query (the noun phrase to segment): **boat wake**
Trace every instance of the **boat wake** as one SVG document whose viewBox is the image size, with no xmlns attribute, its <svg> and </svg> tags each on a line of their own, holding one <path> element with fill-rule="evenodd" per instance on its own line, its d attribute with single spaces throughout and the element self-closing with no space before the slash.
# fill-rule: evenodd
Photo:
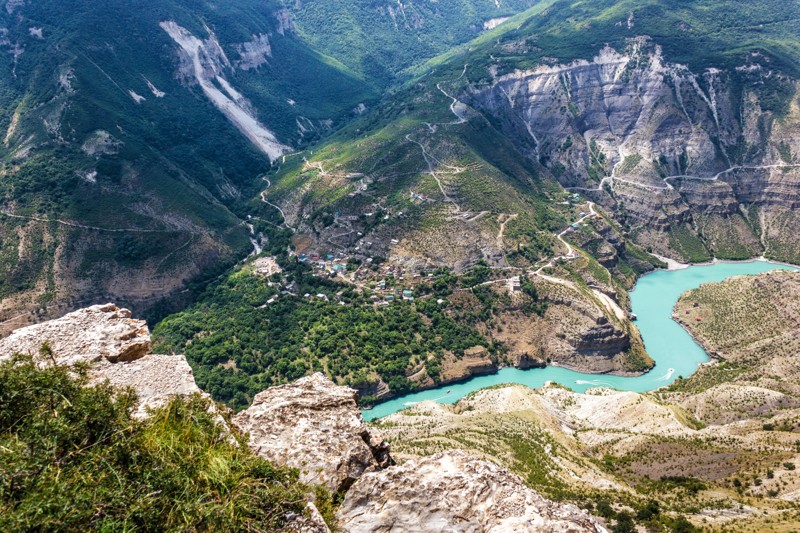
<svg viewBox="0 0 800 533">
<path fill-rule="evenodd" d="M 657 378 L 657 381 L 665 381 L 669 380 L 672 376 L 674 374 L 675 370 L 674 368 L 669 368 L 667 372 L 663 377 Z"/>
<path fill-rule="evenodd" d="M 611 384 L 609 383 L 597 380 L 576 380 L 575 383 L 581 385 L 595 385 L 593 386 L 604 385 L 611 386 Z"/>
<path fill-rule="evenodd" d="M 420 401 L 411 401 L 409 402 L 404 402 L 402 405 L 405 407 L 409 407 L 422 402 Z M 441 397 L 434 398 L 427 400 L 421 400 L 424 401 L 438 401 L 447 398 L 447 396 L 439 396 Z"/>
</svg>

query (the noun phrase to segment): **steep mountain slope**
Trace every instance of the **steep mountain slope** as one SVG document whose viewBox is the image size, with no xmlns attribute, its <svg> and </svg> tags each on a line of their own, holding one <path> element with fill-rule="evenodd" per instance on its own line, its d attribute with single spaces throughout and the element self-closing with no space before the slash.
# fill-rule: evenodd
<svg viewBox="0 0 800 533">
<path fill-rule="evenodd" d="M 797 214 L 800 201 L 797 82 L 800 55 L 795 38 L 800 18 L 797 8 L 766 0 L 757 9 L 733 2 L 663 4 L 659 2 L 542 2 L 468 43 L 412 70 L 416 76 L 380 104 L 310 151 L 286 158 L 270 177 L 260 215 L 294 233 L 293 244 L 300 259 L 333 256 L 367 266 L 349 277 L 353 283 L 373 288 L 383 282 L 415 288 L 415 278 L 442 267 L 473 281 L 472 267 L 489 269 L 476 285 L 456 281 L 448 312 L 465 318 L 487 337 L 510 345 L 510 358 L 520 365 L 544 363 L 547 358 L 576 369 L 600 371 L 640 371 L 649 367 L 646 360 L 635 356 L 637 333 L 626 317 L 627 293 L 637 275 L 662 264 L 650 252 L 688 261 L 763 256 L 798 261 Z M 515 278 L 530 279 L 540 300 L 519 319 L 513 299 L 508 304 L 491 293 L 515 292 Z M 565 331 L 562 325 L 582 322 L 575 309 L 592 309 L 597 325 Z M 583 338 L 593 338 L 587 358 L 580 354 Z M 560 293 L 546 289 L 548 281 L 566 288 Z M 754 25 L 733 23 L 753 19 Z"/>
<path fill-rule="evenodd" d="M 492 29 L 512 16 L 536 4 L 538 0 L 421 0 L 397 2 L 385 0 L 325 0 L 283 2 L 287 11 L 294 16 L 298 32 L 307 41 L 326 54 L 339 59 L 355 72 L 359 73 L 375 85 L 383 86 L 397 79 L 398 75 L 410 67 L 447 51 L 452 47 L 470 41 L 487 29 Z"/>
<path fill-rule="evenodd" d="M 614 210 L 639 242 L 666 254 L 696 261 L 710 257 L 742 258 L 760 254 L 797 261 L 799 251 L 795 233 L 798 177 L 796 132 L 800 115 L 795 99 L 800 52 L 796 40 L 800 17 L 797 7 L 767 1 L 758 3 L 758 9 L 731 2 L 716 2 L 711 6 L 690 3 L 602 2 L 576 8 L 557 1 L 538 17 L 530 17 L 492 43 L 486 42 L 458 64 L 468 61 L 475 72 L 464 99 L 496 124 L 528 158 L 536 160 L 563 185 L 586 194 Z"/>
<path fill-rule="evenodd" d="M 507 185 L 492 172 L 499 169 L 502 177 L 514 177 L 526 192 L 536 191 L 525 179 L 550 177 L 574 192 L 585 194 L 613 210 L 638 242 L 667 254 L 689 260 L 707 259 L 711 255 L 733 259 L 763 254 L 796 261 L 799 246 L 791 227 L 796 224 L 797 190 L 796 132 L 800 112 L 794 98 L 800 53 L 794 39 L 799 25 L 797 7 L 764 1 L 756 14 L 740 4 L 719 2 L 708 8 L 686 2 L 674 9 L 654 3 L 602 2 L 576 6 L 562 2 L 540 4 L 481 38 L 418 69 L 419 79 L 358 129 L 358 135 L 367 134 L 361 153 L 344 138 L 317 153 L 305 170 L 322 169 L 321 175 L 381 174 L 384 161 L 396 165 L 424 149 L 426 162 L 404 170 L 432 176 L 450 210 L 502 215 L 495 200 L 470 186 L 480 163 L 490 163 L 480 177 L 501 193 Z M 493 149 L 494 161 L 484 153 L 474 153 L 475 145 L 491 146 L 500 137 L 528 161 L 515 161 L 516 172 L 499 163 L 508 157 Z M 755 16 L 754 25 L 734 25 L 730 21 L 747 20 Z M 340 178 L 329 185 L 343 191 L 347 183 Z M 422 187 L 406 178 L 398 187 Z M 298 183 L 289 181 L 296 195 Z M 510 227 L 524 224 L 520 217 Z M 441 260 L 429 250 L 422 253 Z M 460 147 L 473 146 L 473 154 Z M 503 208 L 516 207 L 505 200 Z"/>
<path fill-rule="evenodd" d="M 2 168 L 2 307 L 6 318 L 51 303 L 69 307 L 80 301 L 112 295 L 141 309 L 156 306 L 158 301 L 183 289 L 190 279 L 208 279 L 246 254 L 250 247 L 246 228 L 240 221 L 242 199 L 250 198 L 262 183 L 258 177 L 276 157 L 310 142 L 334 128 L 375 95 L 341 65 L 317 53 L 294 34 L 293 26 L 277 4 L 243 0 L 224 7 L 203 1 L 145 2 L 42 1 L 5 3 L 0 13 L 0 67 L 3 71 L 0 121 Z"/>
<path fill-rule="evenodd" d="M 641 243 L 655 247 L 664 254 L 694 260 L 710 257 L 743 258 L 763 253 L 781 259 L 797 260 L 796 237 L 790 230 L 797 205 L 796 188 L 798 167 L 794 159 L 798 109 L 791 101 L 796 82 L 755 62 L 732 71 L 713 69 L 697 75 L 681 64 L 667 63 L 661 48 L 645 37 L 630 40 L 621 52 L 604 47 L 592 61 L 561 64 L 499 76 L 490 89 L 474 91 L 475 105 L 502 122 L 501 126 L 527 156 L 537 158 L 565 187 L 589 195 L 615 210 Z M 763 85 L 775 85 L 774 90 L 782 92 L 779 109 L 769 109 L 770 97 Z"/>
</svg>

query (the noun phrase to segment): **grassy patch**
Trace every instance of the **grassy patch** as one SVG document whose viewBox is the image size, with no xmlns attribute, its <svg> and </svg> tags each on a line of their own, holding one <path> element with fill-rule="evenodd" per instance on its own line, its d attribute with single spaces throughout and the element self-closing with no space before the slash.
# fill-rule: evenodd
<svg viewBox="0 0 800 533">
<path fill-rule="evenodd" d="M 242 436 L 237 435 L 235 444 L 209 411 L 209 401 L 200 397 L 176 398 L 143 421 L 131 417 L 138 403 L 134 393 L 114 390 L 105 385 L 87 387 L 87 371 L 52 367 L 39 370 L 30 358 L 19 358 L 0 363 L 0 524 L 10 531 L 75 531 L 222 530 L 233 531 L 270 530 L 282 526 L 287 513 L 303 513 L 307 488 L 299 483 L 297 472 L 277 467 L 251 454 Z"/>
</svg>

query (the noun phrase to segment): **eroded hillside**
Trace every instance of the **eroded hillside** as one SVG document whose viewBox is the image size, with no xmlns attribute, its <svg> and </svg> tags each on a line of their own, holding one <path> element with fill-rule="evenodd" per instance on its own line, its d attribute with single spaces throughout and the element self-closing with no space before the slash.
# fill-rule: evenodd
<svg viewBox="0 0 800 533">
<path fill-rule="evenodd" d="M 242 220 L 243 202 L 258 192 L 259 177 L 276 157 L 321 137 L 350 116 L 357 105 L 375 97 L 362 81 L 329 61 L 298 38 L 276 4 L 241 2 L 221 10 L 204 3 L 162 2 L 155 7 L 149 2 L 44 2 L 5 2 L 0 15 L 0 40 L 3 93 L 0 99 L 2 198 L 0 263 L 4 266 L 0 289 L 2 317 L 17 325 L 34 320 L 32 313 L 54 315 L 89 302 L 112 298 L 157 313 L 186 304 L 189 284 L 210 280 L 253 250 Z"/>
<path fill-rule="evenodd" d="M 680 404 L 700 419 L 709 423 L 732 422 L 744 418 L 763 417 L 766 423 L 776 427 L 788 426 L 794 428 L 795 409 L 800 407 L 800 389 L 798 385 L 798 357 L 800 353 L 800 333 L 798 321 L 798 305 L 800 301 L 800 274 L 776 271 L 753 277 L 735 277 L 721 283 L 707 284 L 685 294 L 676 305 L 674 316 L 693 334 L 715 360 L 713 364 L 702 367 L 696 374 L 669 387 L 663 396 Z"/>
</svg>

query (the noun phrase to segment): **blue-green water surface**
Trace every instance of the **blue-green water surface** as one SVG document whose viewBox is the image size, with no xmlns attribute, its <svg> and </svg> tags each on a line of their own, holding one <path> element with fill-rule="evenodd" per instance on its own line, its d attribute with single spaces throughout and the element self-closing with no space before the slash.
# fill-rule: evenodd
<svg viewBox="0 0 800 533">
<path fill-rule="evenodd" d="M 638 392 L 650 391 L 670 384 L 680 376 L 688 377 L 703 363 L 709 360 L 708 355 L 679 324 L 672 319 L 672 311 L 680 295 L 706 282 L 718 282 L 735 275 L 753 275 L 776 269 L 799 270 L 794 267 L 760 261 L 743 262 L 720 262 L 712 264 L 691 266 L 681 270 L 653 272 L 640 278 L 631 294 L 632 312 L 638 316 L 637 324 L 647 351 L 657 364 L 652 370 L 642 376 L 630 377 L 581 373 L 554 366 L 525 370 L 505 367 L 495 374 L 477 377 L 461 382 L 398 397 L 377 405 L 372 409 L 363 411 L 365 419 L 370 420 L 388 415 L 424 400 L 434 400 L 443 403 L 454 403 L 469 393 L 482 388 L 505 383 L 517 383 L 537 389 L 549 381 L 557 382 L 577 392 L 582 392 L 591 387 L 603 386 Z"/>
</svg>

